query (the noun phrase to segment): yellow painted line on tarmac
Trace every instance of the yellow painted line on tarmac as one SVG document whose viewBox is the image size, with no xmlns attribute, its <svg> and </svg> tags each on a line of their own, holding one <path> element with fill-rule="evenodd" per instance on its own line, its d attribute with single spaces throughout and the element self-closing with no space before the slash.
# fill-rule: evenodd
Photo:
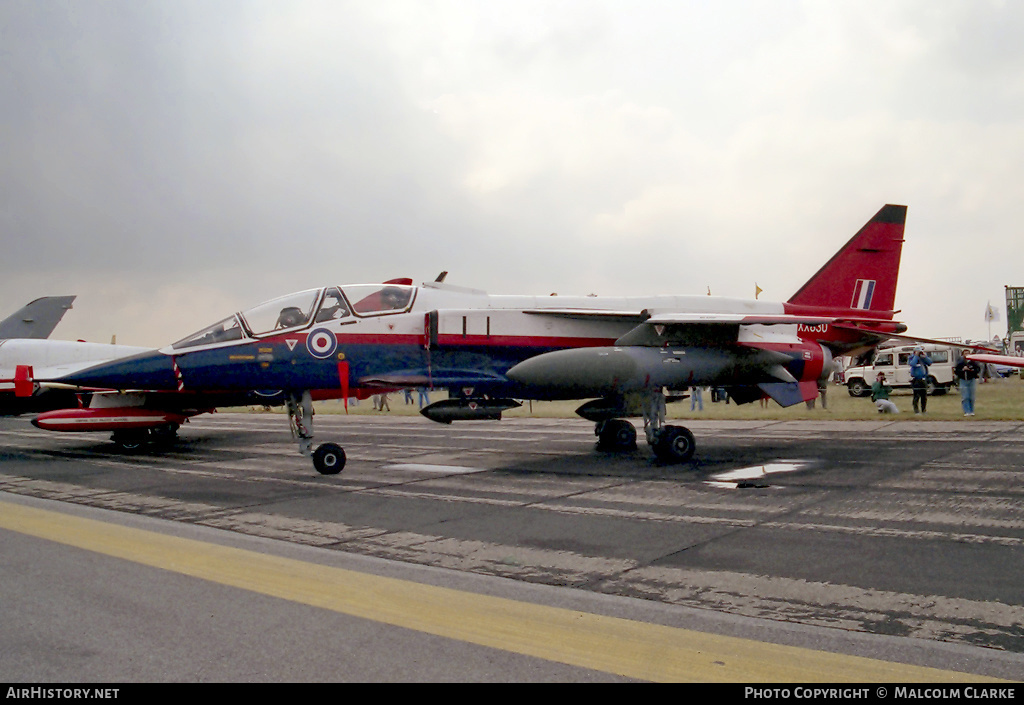
<svg viewBox="0 0 1024 705">
<path fill-rule="evenodd" d="M 253 592 L 439 636 L 557 662 L 649 681 L 772 682 L 955 682 L 994 680 L 972 675 L 754 641 L 540 605 L 373 575 L 158 533 L 0 501 L 0 528 Z"/>
</svg>

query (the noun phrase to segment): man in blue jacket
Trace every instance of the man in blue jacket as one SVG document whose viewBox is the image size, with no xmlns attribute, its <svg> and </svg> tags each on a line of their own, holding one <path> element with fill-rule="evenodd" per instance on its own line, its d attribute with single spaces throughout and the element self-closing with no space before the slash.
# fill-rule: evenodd
<svg viewBox="0 0 1024 705">
<path fill-rule="evenodd" d="M 911 384 L 913 392 L 913 407 L 915 413 L 926 413 L 927 397 L 927 381 L 929 376 L 928 367 L 932 364 L 932 360 L 924 352 L 923 347 L 918 346 L 909 360 L 911 379 Z"/>
</svg>

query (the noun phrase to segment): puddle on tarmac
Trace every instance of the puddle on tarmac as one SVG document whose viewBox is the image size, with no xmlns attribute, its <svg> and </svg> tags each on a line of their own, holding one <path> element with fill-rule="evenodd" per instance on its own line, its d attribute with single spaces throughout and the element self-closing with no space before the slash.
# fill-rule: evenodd
<svg viewBox="0 0 1024 705">
<path fill-rule="evenodd" d="M 768 478 L 773 475 L 797 471 L 806 467 L 807 463 L 802 461 L 780 461 L 776 462 L 754 465 L 713 474 L 706 483 L 713 486 L 731 489 L 762 488 L 770 487 Z"/>
</svg>

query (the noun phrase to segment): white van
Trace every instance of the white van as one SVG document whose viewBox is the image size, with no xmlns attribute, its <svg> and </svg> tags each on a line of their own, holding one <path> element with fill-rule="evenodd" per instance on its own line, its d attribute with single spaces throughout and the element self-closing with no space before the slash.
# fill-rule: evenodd
<svg viewBox="0 0 1024 705">
<path fill-rule="evenodd" d="M 911 387 L 909 359 L 914 355 L 915 345 L 878 348 L 870 365 L 864 364 L 847 368 L 843 374 L 850 395 L 857 397 L 870 396 L 871 387 L 880 372 L 885 374 L 886 384 L 895 389 Z M 953 368 L 958 358 L 958 348 L 934 345 L 923 345 L 924 353 L 932 360 L 927 381 L 928 395 L 943 395 L 955 384 Z"/>
</svg>

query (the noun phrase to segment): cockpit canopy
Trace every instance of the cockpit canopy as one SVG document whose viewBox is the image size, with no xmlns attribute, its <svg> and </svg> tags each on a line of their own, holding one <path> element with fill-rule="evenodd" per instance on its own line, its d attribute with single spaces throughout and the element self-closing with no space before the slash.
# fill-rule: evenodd
<svg viewBox="0 0 1024 705">
<path fill-rule="evenodd" d="M 277 298 L 231 316 L 175 343 L 171 347 L 176 350 L 240 340 L 247 337 L 258 338 L 287 331 L 298 331 L 314 323 L 322 323 L 349 318 L 354 322 L 358 318 L 406 312 L 415 298 L 416 287 L 402 284 L 368 284 L 308 290 Z"/>
</svg>

